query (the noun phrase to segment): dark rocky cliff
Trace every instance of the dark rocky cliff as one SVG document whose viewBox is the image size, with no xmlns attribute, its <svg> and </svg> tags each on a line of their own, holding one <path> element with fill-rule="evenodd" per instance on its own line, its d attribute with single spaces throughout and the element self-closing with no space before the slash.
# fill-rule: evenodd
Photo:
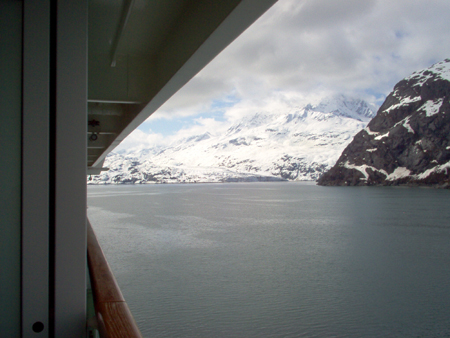
<svg viewBox="0 0 450 338">
<path fill-rule="evenodd" d="M 358 133 L 350 144 L 346 147 L 334 167 L 320 177 L 318 181 L 318 185 L 430 185 L 444 187 L 450 187 L 450 58 L 423 70 L 415 73 L 401 81 L 396 85 L 367 127 Z"/>
</svg>

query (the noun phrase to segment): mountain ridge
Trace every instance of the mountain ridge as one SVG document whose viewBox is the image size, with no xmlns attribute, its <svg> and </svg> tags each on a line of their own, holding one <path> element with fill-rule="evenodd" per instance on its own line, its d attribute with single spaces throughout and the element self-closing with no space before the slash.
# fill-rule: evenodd
<svg viewBox="0 0 450 338">
<path fill-rule="evenodd" d="M 217 134 L 210 130 L 180 138 L 168 146 L 132 151 L 112 152 L 106 159 L 105 164 L 110 170 L 90 179 L 88 184 L 159 183 L 226 182 L 288 180 L 315 180 L 334 164 L 341 150 L 349 143 L 356 132 L 365 127 L 377 109 L 362 100 L 339 95 L 331 98 L 327 98 L 315 104 L 292 106 L 286 105 L 275 110 L 260 111 L 234 122 L 222 133 Z"/>
<path fill-rule="evenodd" d="M 444 187 L 449 187 L 450 181 L 450 59 L 446 59 L 427 68 L 416 72 L 397 83 L 367 127 L 354 136 L 354 140 L 345 148 L 334 167 L 320 177 L 318 181 L 318 185 L 430 185 Z"/>
</svg>

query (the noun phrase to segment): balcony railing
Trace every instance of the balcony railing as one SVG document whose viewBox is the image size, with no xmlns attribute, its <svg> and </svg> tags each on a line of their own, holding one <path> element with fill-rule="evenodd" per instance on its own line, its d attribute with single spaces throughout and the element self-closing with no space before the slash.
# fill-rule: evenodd
<svg viewBox="0 0 450 338">
<path fill-rule="evenodd" d="M 88 265 L 93 294 L 96 315 L 97 327 L 101 338 L 121 338 L 125 337 L 134 338 L 142 338 L 141 334 L 119 288 L 114 276 L 108 264 L 89 221 L 88 220 L 87 233 L 87 243 Z"/>
</svg>

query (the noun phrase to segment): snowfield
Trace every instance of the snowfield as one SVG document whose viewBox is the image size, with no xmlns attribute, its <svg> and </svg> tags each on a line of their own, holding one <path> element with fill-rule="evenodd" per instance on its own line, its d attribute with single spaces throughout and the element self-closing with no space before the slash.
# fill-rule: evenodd
<svg viewBox="0 0 450 338">
<path fill-rule="evenodd" d="M 376 112 L 376 108 L 361 100 L 353 99 L 341 95 L 325 99 L 317 103 L 294 107 L 285 106 L 272 110 L 262 111 L 234 122 L 225 132 L 217 133 L 213 130 L 205 130 L 202 134 L 185 136 L 162 148 L 157 147 L 135 151 L 127 151 L 113 152 L 106 158 L 104 166 L 111 169 L 89 178 L 88 184 L 160 183 L 224 182 L 241 181 L 292 180 L 315 180 L 324 172 L 334 165 L 343 149 L 350 143 L 356 133 L 365 127 Z"/>
</svg>

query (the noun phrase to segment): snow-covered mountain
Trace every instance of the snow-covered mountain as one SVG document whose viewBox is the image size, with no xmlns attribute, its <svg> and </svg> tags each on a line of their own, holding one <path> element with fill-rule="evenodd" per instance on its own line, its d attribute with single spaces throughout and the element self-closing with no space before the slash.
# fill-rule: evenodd
<svg viewBox="0 0 450 338">
<path fill-rule="evenodd" d="M 128 183 L 224 182 L 243 181 L 295 180 L 315 180 L 335 163 L 341 152 L 359 130 L 363 129 L 375 114 L 376 108 L 359 99 L 352 99 L 341 95 L 297 107 L 288 106 L 272 110 L 262 111 L 234 122 L 225 132 L 219 133 L 213 130 L 206 130 L 201 134 L 190 135 L 177 140 L 165 147 L 157 147 L 136 151 L 113 152 L 106 158 L 105 165 L 111 169 L 89 179 L 89 184 Z"/>
<path fill-rule="evenodd" d="M 319 179 L 319 184 L 324 185 L 430 185 L 450 188 L 450 58 L 428 68 L 414 73 L 397 84 L 388 96 L 375 117 L 364 130 L 358 133 L 342 154 L 334 167 Z"/>
</svg>

